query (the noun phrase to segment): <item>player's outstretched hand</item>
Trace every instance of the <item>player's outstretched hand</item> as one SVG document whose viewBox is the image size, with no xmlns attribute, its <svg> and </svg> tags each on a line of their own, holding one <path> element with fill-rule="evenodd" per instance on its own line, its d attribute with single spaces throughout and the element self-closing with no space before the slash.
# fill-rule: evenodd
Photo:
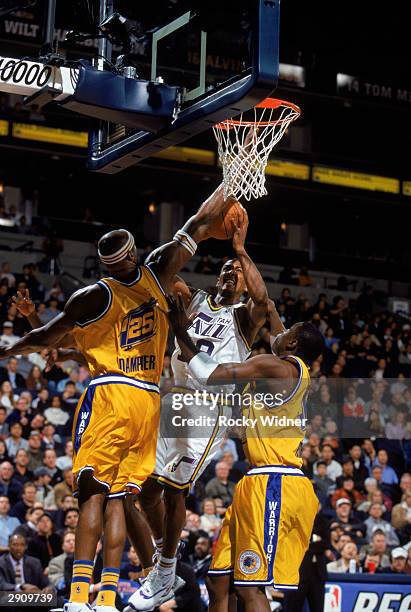
<svg viewBox="0 0 411 612">
<path fill-rule="evenodd" d="M 247 212 L 244 207 L 244 215 L 242 223 L 238 225 L 233 221 L 234 232 L 232 240 L 232 244 L 234 249 L 237 254 L 244 249 L 245 242 L 249 223 L 249 220 Z"/>
<path fill-rule="evenodd" d="M 176 333 L 180 330 L 186 330 L 189 326 L 191 322 L 188 316 L 185 308 L 184 299 L 182 293 L 178 292 L 175 298 L 171 296 L 168 297 L 169 312 L 168 314 L 170 323 L 175 333 Z"/>
<path fill-rule="evenodd" d="M 31 299 L 30 294 L 28 288 L 23 292 L 17 290 L 17 296 L 13 296 L 12 299 L 16 306 L 18 310 L 23 316 L 27 317 L 31 315 L 35 310 L 35 305 Z"/>
</svg>

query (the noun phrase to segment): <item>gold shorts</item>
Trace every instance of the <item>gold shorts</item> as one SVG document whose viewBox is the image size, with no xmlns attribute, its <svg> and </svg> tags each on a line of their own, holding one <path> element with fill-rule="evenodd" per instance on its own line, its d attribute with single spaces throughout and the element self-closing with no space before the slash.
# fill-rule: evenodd
<svg viewBox="0 0 411 612">
<path fill-rule="evenodd" d="M 92 380 L 80 399 L 76 411 L 73 428 L 73 453 L 74 493 L 76 495 L 78 478 L 83 471 L 88 470 L 92 471 L 93 477 L 96 481 L 106 487 L 108 497 L 120 497 L 128 491 L 139 492 L 143 483 L 152 472 L 155 464 L 160 411 L 160 395 L 156 384 L 133 379 L 119 375 L 105 375 Z"/>
<path fill-rule="evenodd" d="M 227 511 L 210 568 L 209 575 L 216 575 L 234 573 L 234 585 L 272 585 L 279 589 L 297 589 L 299 581 L 299 568 L 309 544 L 314 520 L 319 504 L 311 483 L 298 468 L 292 468 L 284 466 L 265 466 L 250 470 L 237 485 L 232 504 Z"/>
</svg>

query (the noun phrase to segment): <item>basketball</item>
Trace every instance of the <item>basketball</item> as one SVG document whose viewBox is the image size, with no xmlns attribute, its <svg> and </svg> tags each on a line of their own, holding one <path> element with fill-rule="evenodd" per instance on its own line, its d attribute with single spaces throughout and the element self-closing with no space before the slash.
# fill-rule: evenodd
<svg viewBox="0 0 411 612">
<path fill-rule="evenodd" d="M 245 210 L 241 204 L 237 201 L 233 201 L 227 208 L 225 212 L 221 213 L 221 217 L 211 224 L 209 230 L 210 237 L 221 240 L 228 240 L 233 237 L 235 229 L 235 225 L 239 226 L 244 222 Z"/>
</svg>

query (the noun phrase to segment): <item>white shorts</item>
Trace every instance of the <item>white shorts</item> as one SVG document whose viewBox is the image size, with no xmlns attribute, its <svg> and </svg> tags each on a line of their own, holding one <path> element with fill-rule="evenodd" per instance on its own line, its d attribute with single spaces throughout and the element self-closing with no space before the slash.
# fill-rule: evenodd
<svg viewBox="0 0 411 612">
<path fill-rule="evenodd" d="M 176 410 L 173 404 L 174 393 L 170 393 L 162 398 L 161 406 L 160 429 L 157 444 L 155 469 L 152 475 L 158 482 L 181 490 L 188 489 L 201 475 L 215 457 L 225 438 L 227 427 L 222 423 L 223 417 L 230 418 L 232 413 L 232 407 L 219 405 L 213 409 L 211 403 L 203 402 L 194 406 L 185 405 L 180 409 Z"/>
</svg>

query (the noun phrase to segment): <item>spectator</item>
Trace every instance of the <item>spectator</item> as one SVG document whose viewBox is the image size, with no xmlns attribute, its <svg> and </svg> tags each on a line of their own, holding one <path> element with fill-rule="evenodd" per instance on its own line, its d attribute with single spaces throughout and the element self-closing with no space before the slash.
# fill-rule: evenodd
<svg viewBox="0 0 411 612">
<path fill-rule="evenodd" d="M 389 567 L 390 563 L 388 553 L 387 540 L 384 532 L 380 529 L 376 529 L 371 536 L 371 540 L 370 544 L 363 547 L 363 554 L 365 557 L 368 553 L 373 556 L 378 556 L 379 560 L 378 567 Z"/>
<path fill-rule="evenodd" d="M 7 412 L 5 407 L 0 405 L 0 440 L 3 441 L 8 437 L 9 433 L 9 424 L 6 422 Z"/>
<path fill-rule="evenodd" d="M 15 459 L 15 463 L 14 480 L 18 482 L 23 486 L 27 482 L 32 481 L 33 477 L 33 473 L 28 469 L 29 457 L 28 452 L 22 448 L 17 451 Z"/>
<path fill-rule="evenodd" d="M 331 445 L 325 445 L 324 443 L 321 453 L 321 459 L 325 462 L 327 467 L 326 470 L 327 475 L 334 483 L 338 477 L 342 475 L 342 468 L 340 464 L 334 459 L 334 451 Z M 317 474 L 317 464 L 314 464 L 314 474 Z"/>
<path fill-rule="evenodd" d="M 8 413 L 12 411 L 14 407 L 14 405 L 17 400 L 19 396 L 15 393 L 11 384 L 7 379 L 1 385 L 1 396 L 0 400 L 1 406 L 5 408 Z"/>
<path fill-rule="evenodd" d="M 9 516 L 10 507 L 10 503 L 9 498 L 5 495 L 0 495 L 0 553 L 8 551 L 9 541 L 9 537 L 20 524 L 20 521 L 15 517 Z"/>
<path fill-rule="evenodd" d="M 342 474 L 336 479 L 336 483 L 337 487 L 341 487 L 345 478 L 352 478 L 354 482 L 354 465 L 352 459 L 348 456 L 344 456 L 341 462 L 342 468 Z"/>
<path fill-rule="evenodd" d="M 74 384 L 76 393 L 80 396 L 83 392 L 85 388 L 83 384 L 79 380 L 79 368 L 72 368 L 69 373 L 69 377 L 60 381 L 57 386 L 57 391 L 62 394 L 66 389 L 67 384 L 70 383 Z"/>
<path fill-rule="evenodd" d="M 369 516 L 364 523 L 367 529 L 367 538 L 370 540 L 373 533 L 377 530 L 383 531 L 386 536 L 388 546 L 398 546 L 399 540 L 392 525 L 383 519 L 382 520 L 383 509 L 382 505 L 378 503 L 372 503 L 369 509 Z"/>
<path fill-rule="evenodd" d="M 20 339 L 20 337 L 14 333 L 14 324 L 10 321 L 4 321 L 2 328 L 2 333 L 0 336 L 0 343 L 5 346 L 12 346 L 16 341 Z"/>
<path fill-rule="evenodd" d="M 133 546 L 131 546 L 127 554 L 127 563 L 121 566 L 120 571 L 120 579 L 128 580 L 137 581 L 143 576 L 143 569 L 141 565 L 140 561 L 135 550 Z"/>
<path fill-rule="evenodd" d="M 42 390 L 43 388 L 47 386 L 47 380 L 43 376 L 42 371 L 38 365 L 33 365 L 31 369 L 27 378 L 26 383 L 27 389 L 31 391 L 38 392 Z"/>
<path fill-rule="evenodd" d="M 62 550 L 61 545 L 61 539 L 54 531 L 54 526 L 51 518 L 49 514 L 43 513 L 39 519 L 37 525 L 37 534 L 30 540 L 28 547 L 28 552 L 33 556 L 40 560 L 43 570 L 47 567 L 51 558 L 61 554 Z"/>
<path fill-rule="evenodd" d="M 56 505 L 53 488 L 50 484 L 51 480 L 51 475 L 48 469 L 44 467 L 38 467 L 34 472 L 34 481 L 37 488 L 36 497 L 36 502 L 39 502 L 46 511 L 56 510 Z"/>
<path fill-rule="evenodd" d="M 408 557 L 408 553 L 406 549 L 399 547 L 392 549 L 390 557 L 391 563 L 389 568 L 384 567 L 379 570 L 380 572 L 385 573 L 402 574 L 406 575 L 406 569 Z"/>
<path fill-rule="evenodd" d="M 22 449 L 27 451 L 29 447 L 27 440 L 22 437 L 23 432 L 23 428 L 20 422 L 14 422 L 10 424 L 10 436 L 5 440 L 6 444 L 8 455 L 11 459 L 15 459 L 18 450 Z"/>
<path fill-rule="evenodd" d="M 3 461 L 0 465 L 0 494 L 8 497 L 12 505 L 20 498 L 22 488 L 20 483 L 14 479 L 14 468 L 12 464 L 8 461 Z"/>
<path fill-rule="evenodd" d="M 43 414 L 45 410 L 49 405 L 49 393 L 47 388 L 43 388 L 38 392 L 37 397 L 33 400 L 32 405 L 32 415 Z"/>
<path fill-rule="evenodd" d="M 44 514 L 44 509 L 37 504 L 27 510 L 25 518 L 25 522 L 20 524 L 14 532 L 24 536 L 28 543 L 37 533 L 37 524 L 40 518 Z"/>
<path fill-rule="evenodd" d="M 319 460 L 316 464 L 316 469 L 317 473 L 313 477 L 314 482 L 316 486 L 323 496 L 327 497 L 331 491 L 335 489 L 335 483 L 332 479 L 327 476 L 327 463 L 323 460 Z"/>
<path fill-rule="evenodd" d="M 62 501 L 67 495 L 71 495 L 72 491 L 73 483 L 73 473 L 71 467 L 68 467 L 63 470 L 63 480 L 54 486 L 54 492 L 55 502 L 58 507 L 62 507 Z"/>
<path fill-rule="evenodd" d="M 395 505 L 392 510 L 392 526 L 398 531 L 400 539 L 405 541 L 411 540 L 411 487 L 403 494 L 401 503 Z"/>
<path fill-rule="evenodd" d="M 36 487 L 34 483 L 28 482 L 23 485 L 21 500 L 14 505 L 11 510 L 11 516 L 17 517 L 22 524 L 24 522 L 27 511 L 34 506 L 36 495 Z"/>
<path fill-rule="evenodd" d="M 79 510 L 76 508 L 71 507 L 67 509 L 64 514 L 64 527 L 67 531 L 69 530 L 73 532 L 74 533 L 77 527 L 78 522 L 79 518 Z"/>
<path fill-rule="evenodd" d="M 78 504 L 77 500 L 74 498 L 72 494 L 69 494 L 64 496 L 58 509 L 54 514 L 54 521 L 57 529 L 62 530 L 64 529 L 64 524 L 66 512 L 68 509 L 77 508 Z"/>
<path fill-rule="evenodd" d="M 61 439 L 60 435 L 56 433 L 56 429 L 52 423 L 46 422 L 42 428 L 42 443 L 45 448 L 45 453 L 48 449 L 53 450 L 58 449 L 61 445 Z"/>
<path fill-rule="evenodd" d="M 338 560 L 327 564 L 327 569 L 328 573 L 349 573 L 350 561 L 354 559 L 356 563 L 356 568 L 358 572 L 360 566 L 359 563 L 358 550 L 356 544 L 352 542 L 347 542 L 343 547 L 341 551 L 341 558 Z"/>
<path fill-rule="evenodd" d="M 66 425 L 70 418 L 68 412 L 62 409 L 62 403 L 60 397 L 56 395 L 52 397 L 51 406 L 44 411 L 44 415 L 48 422 L 57 428 Z"/>
<path fill-rule="evenodd" d="M 363 399 L 357 396 L 356 388 L 352 385 L 350 385 L 347 390 L 347 395 L 343 405 L 343 413 L 345 417 L 356 418 L 363 418 L 365 414 L 365 404 Z"/>
<path fill-rule="evenodd" d="M 379 466 L 382 470 L 381 483 L 388 485 L 397 485 L 399 481 L 397 475 L 393 469 L 388 464 L 388 454 L 386 450 L 380 449 L 377 454 L 377 458 L 374 462 L 374 466 Z"/>
<path fill-rule="evenodd" d="M 75 545 L 75 534 L 71 532 L 66 532 L 63 537 L 62 546 L 62 552 L 61 554 L 51 558 L 48 567 L 48 577 L 51 585 L 59 589 L 62 588 L 64 580 L 64 572 L 65 562 L 68 556 L 73 557 Z"/>
<path fill-rule="evenodd" d="M 27 546 L 26 539 L 21 535 L 15 534 L 10 536 L 9 541 L 9 553 L 0 557 L 0 590 L 7 591 L 12 591 L 27 593 L 34 593 L 43 591 L 47 588 L 49 583 L 47 578 L 44 574 L 41 566 L 38 560 L 30 556 L 26 555 Z"/>
<path fill-rule="evenodd" d="M 359 522 L 352 514 L 352 505 L 350 500 L 343 498 L 336 501 L 336 514 L 337 520 L 339 524 L 342 528 L 344 532 L 349 534 L 353 539 L 361 539 L 364 535 L 366 529 L 365 525 Z"/>
<path fill-rule="evenodd" d="M 190 563 L 194 571 L 197 581 L 206 579 L 209 567 L 210 567 L 212 557 L 211 550 L 211 542 L 209 538 L 203 536 L 199 536 L 197 540 L 194 547 L 194 551 L 190 558 Z"/>
<path fill-rule="evenodd" d="M 216 476 L 207 483 L 205 490 L 208 497 L 218 497 L 222 499 L 224 504 L 227 505 L 231 504 L 235 488 L 235 483 L 228 480 L 230 468 L 225 462 L 218 462 L 215 467 L 215 472 Z"/>
<path fill-rule="evenodd" d="M 43 463 L 44 467 L 48 468 L 51 478 L 51 485 L 54 486 L 63 480 L 61 471 L 57 466 L 57 458 L 56 451 L 52 448 L 47 448 L 44 453 Z"/>
<path fill-rule="evenodd" d="M 202 507 L 202 514 L 200 518 L 200 527 L 203 531 L 207 532 L 210 538 L 215 538 L 217 535 L 221 527 L 221 517 L 217 515 L 216 510 L 216 505 L 214 499 L 208 498 L 203 500 Z"/>
<path fill-rule="evenodd" d="M 15 286 L 16 280 L 16 279 L 13 273 L 12 275 L 10 264 L 9 262 L 4 262 L 1 264 L 0 281 L 2 281 L 6 278 L 8 285 L 9 288 L 13 288 Z"/>
<path fill-rule="evenodd" d="M 400 483 L 400 489 L 402 494 L 403 494 L 409 489 L 411 489 L 411 474 L 407 472 L 406 472 L 401 476 Z"/>
<path fill-rule="evenodd" d="M 65 454 L 57 458 L 56 465 L 62 472 L 67 469 L 72 467 L 73 445 L 72 441 L 68 440 L 65 445 Z"/>
<path fill-rule="evenodd" d="M 18 366 L 18 361 L 14 356 L 8 359 L 7 364 L 5 368 L 0 368 L 0 382 L 8 381 L 12 385 L 13 390 L 20 389 L 25 389 L 26 385 L 24 377 L 19 373 L 17 372 Z"/>
<path fill-rule="evenodd" d="M 52 296 L 49 301 L 48 307 L 46 308 L 42 314 L 42 322 L 45 321 L 45 323 L 44 324 L 50 321 L 60 314 L 61 311 L 59 307 L 59 303 L 58 299 L 53 296 Z"/>
<path fill-rule="evenodd" d="M 385 437 L 389 439 L 396 440 L 408 440 L 411 436 L 411 432 L 408 427 L 407 418 L 408 414 L 408 410 L 401 410 L 401 409 L 394 412 L 390 420 L 385 427 Z"/>
<path fill-rule="evenodd" d="M 30 434 L 28 441 L 28 446 L 27 450 L 29 459 L 28 467 L 30 471 L 34 472 L 35 469 L 43 465 L 43 452 L 41 448 L 42 442 L 40 432 L 33 430 Z M 33 420 L 32 423 L 33 426 Z"/>
<path fill-rule="evenodd" d="M 0 462 L 7 461 L 8 459 L 7 447 L 6 446 L 5 441 L 0 438 Z"/>
<path fill-rule="evenodd" d="M 352 477 L 348 476 L 343 478 L 342 486 L 336 490 L 332 497 L 331 504 L 335 509 L 337 501 L 341 499 L 349 499 L 354 507 L 362 500 L 362 496 L 354 487 L 354 481 Z"/>
</svg>

